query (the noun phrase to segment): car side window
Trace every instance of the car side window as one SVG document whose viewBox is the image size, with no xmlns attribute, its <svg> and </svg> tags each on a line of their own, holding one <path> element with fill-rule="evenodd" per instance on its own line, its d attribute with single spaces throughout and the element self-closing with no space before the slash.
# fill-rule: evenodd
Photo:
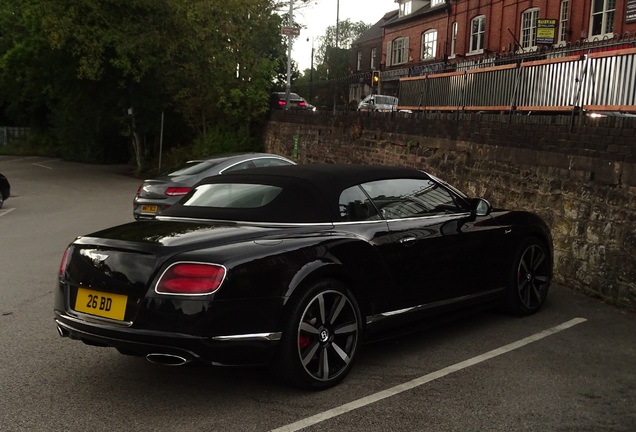
<svg viewBox="0 0 636 432">
<path fill-rule="evenodd" d="M 380 219 L 377 210 L 366 195 L 359 186 L 353 186 L 343 191 L 340 196 L 339 200 L 339 204 L 341 221 L 348 222 L 376 220 Z"/>
<path fill-rule="evenodd" d="M 457 213 L 467 211 L 462 202 L 441 185 L 429 179 L 391 179 L 366 183 L 361 185 L 370 197 L 385 219 L 400 219 L 451 213 Z"/>
<path fill-rule="evenodd" d="M 255 164 L 250 159 L 249 161 L 245 161 L 232 166 L 224 170 L 224 172 L 227 172 L 238 171 L 255 167 Z"/>
<path fill-rule="evenodd" d="M 283 159 L 275 158 L 261 158 L 253 160 L 253 163 L 255 167 L 267 167 L 274 166 L 291 165 L 291 162 L 288 161 Z"/>
</svg>

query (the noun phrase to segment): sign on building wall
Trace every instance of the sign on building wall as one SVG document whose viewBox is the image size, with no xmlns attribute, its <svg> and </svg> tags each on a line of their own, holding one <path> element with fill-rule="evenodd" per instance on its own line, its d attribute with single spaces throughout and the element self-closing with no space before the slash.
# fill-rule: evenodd
<svg viewBox="0 0 636 432">
<path fill-rule="evenodd" d="M 636 0 L 627 0 L 626 14 L 626 18 L 625 22 L 628 23 L 632 23 L 636 22 Z"/>
<path fill-rule="evenodd" d="M 536 44 L 552 44 L 555 42 L 556 30 L 556 20 L 552 19 L 537 19 L 537 33 Z"/>
</svg>

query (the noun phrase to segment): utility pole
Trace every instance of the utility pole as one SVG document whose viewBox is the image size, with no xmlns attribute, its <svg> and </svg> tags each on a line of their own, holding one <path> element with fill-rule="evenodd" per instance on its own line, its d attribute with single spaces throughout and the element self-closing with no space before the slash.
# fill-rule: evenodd
<svg viewBox="0 0 636 432">
<path fill-rule="evenodd" d="M 314 57 L 314 46 L 313 35 L 311 38 L 311 55 L 310 70 L 309 91 L 309 102 L 313 104 L 313 96 L 312 92 L 313 82 Z M 307 38 L 307 42 L 309 42 L 309 38 Z"/>
<path fill-rule="evenodd" d="M 293 40 L 291 34 L 288 34 L 288 44 L 287 75 L 286 85 L 285 106 L 285 110 L 289 110 L 290 100 L 291 78 L 291 64 L 292 46 Z M 292 26 L 293 22 L 293 0 L 290 0 L 289 19 L 289 26 Z"/>
<path fill-rule="evenodd" d="M 337 0 L 337 5 L 336 24 L 335 45 L 336 51 L 338 50 L 339 46 L 339 0 Z M 333 105 L 333 110 L 334 114 L 336 112 L 337 104 L 337 86 L 334 86 Z"/>
<path fill-rule="evenodd" d="M 336 48 L 340 47 L 339 46 L 339 0 L 337 0 L 337 7 L 336 26 L 335 45 Z"/>
</svg>

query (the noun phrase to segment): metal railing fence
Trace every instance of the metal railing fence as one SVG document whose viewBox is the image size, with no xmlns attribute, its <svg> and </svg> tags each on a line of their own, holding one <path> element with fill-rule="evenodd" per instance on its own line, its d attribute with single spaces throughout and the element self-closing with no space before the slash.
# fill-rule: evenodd
<svg viewBox="0 0 636 432">
<path fill-rule="evenodd" d="M 636 37 L 627 35 L 622 39 L 597 41 L 583 45 L 575 45 L 506 57 L 500 56 L 480 59 L 479 61 L 447 64 L 444 71 L 401 78 L 399 88 L 399 109 L 427 111 L 480 111 L 495 110 L 518 111 L 574 111 L 580 109 L 636 112 Z"/>
<path fill-rule="evenodd" d="M 29 128 L 19 127 L 0 127 L 0 147 L 3 147 L 9 144 L 13 141 L 25 139 L 27 138 L 29 132 Z"/>
</svg>

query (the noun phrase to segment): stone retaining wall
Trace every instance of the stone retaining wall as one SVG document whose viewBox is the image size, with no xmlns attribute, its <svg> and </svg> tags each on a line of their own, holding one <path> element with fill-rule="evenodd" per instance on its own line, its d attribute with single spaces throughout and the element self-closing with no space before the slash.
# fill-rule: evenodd
<svg viewBox="0 0 636 432">
<path fill-rule="evenodd" d="M 470 195 L 487 198 L 494 206 L 532 210 L 543 216 L 552 228 L 555 251 L 555 282 L 627 308 L 636 309 L 636 118 L 607 117 L 598 119 L 566 116 L 526 116 L 450 114 L 366 113 L 348 112 L 335 114 L 277 112 L 272 114 L 265 137 L 267 151 L 294 157 L 301 163 L 347 163 L 404 165 L 422 169 L 448 181 Z"/>
</svg>

